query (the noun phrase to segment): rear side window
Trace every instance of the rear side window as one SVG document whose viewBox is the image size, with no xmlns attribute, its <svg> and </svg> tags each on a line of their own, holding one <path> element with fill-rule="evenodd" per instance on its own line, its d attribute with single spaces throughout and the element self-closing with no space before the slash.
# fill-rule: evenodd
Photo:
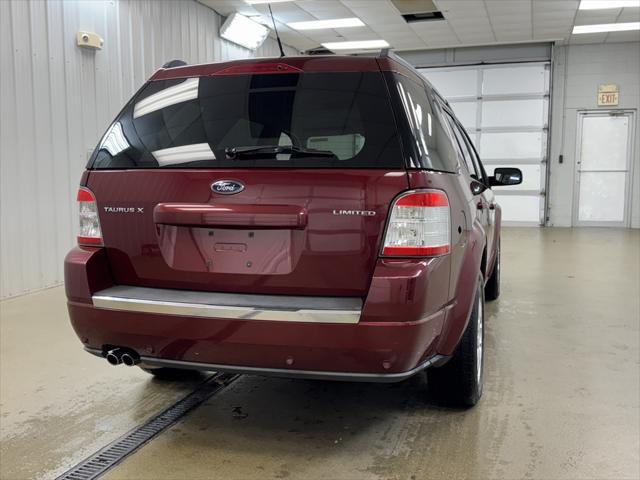
<svg viewBox="0 0 640 480">
<path fill-rule="evenodd" d="M 466 142 L 464 135 L 457 125 L 454 119 L 447 113 L 445 113 L 446 118 L 459 146 L 461 156 L 464 160 L 465 166 L 470 175 L 477 180 L 480 178 L 478 169 L 477 169 L 473 159 L 470 147 Z"/>
<path fill-rule="evenodd" d="M 314 168 L 402 168 L 404 164 L 394 118 L 385 82 L 381 73 L 371 72 L 361 73 L 336 73 L 266 74 L 217 76 L 149 82 L 127 106 L 108 130 L 90 161 L 90 168 L 98 169 L 139 168 L 228 168 L 259 167 Z"/>
<path fill-rule="evenodd" d="M 391 79 L 395 110 L 403 113 L 399 122 L 407 136 L 402 138 L 407 147 L 411 167 L 450 172 L 456 172 L 458 168 L 457 153 L 448 132 L 443 124 L 445 120 L 436 102 L 429 98 L 429 92 L 424 84 L 419 84 L 404 76 L 397 74 L 390 74 Z"/>
</svg>

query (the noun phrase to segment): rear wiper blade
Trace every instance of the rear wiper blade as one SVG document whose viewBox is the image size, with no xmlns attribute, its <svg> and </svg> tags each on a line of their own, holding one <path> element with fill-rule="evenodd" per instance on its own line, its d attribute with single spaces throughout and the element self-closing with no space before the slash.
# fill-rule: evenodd
<svg viewBox="0 0 640 480">
<path fill-rule="evenodd" d="M 329 157 L 334 158 L 335 154 L 331 151 L 308 149 L 296 146 L 265 145 L 267 146 L 254 146 L 232 147 L 225 148 L 225 154 L 228 159 L 238 159 L 251 157 L 266 154 L 274 155 L 279 154 L 301 154 L 304 156 Z"/>
</svg>

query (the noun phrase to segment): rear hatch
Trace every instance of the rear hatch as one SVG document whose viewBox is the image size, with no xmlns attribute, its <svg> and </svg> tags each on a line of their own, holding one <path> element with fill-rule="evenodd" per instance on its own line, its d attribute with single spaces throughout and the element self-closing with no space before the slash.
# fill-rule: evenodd
<svg viewBox="0 0 640 480">
<path fill-rule="evenodd" d="M 409 187 L 401 149 L 383 75 L 379 72 L 308 73 L 275 67 L 273 74 L 262 64 L 260 73 L 247 72 L 150 81 L 124 109 L 106 133 L 91 160 L 87 186 L 96 196 L 104 243 L 117 284 L 209 291 L 338 296 L 366 296 L 382 240 L 388 209 L 395 195 Z"/>
</svg>

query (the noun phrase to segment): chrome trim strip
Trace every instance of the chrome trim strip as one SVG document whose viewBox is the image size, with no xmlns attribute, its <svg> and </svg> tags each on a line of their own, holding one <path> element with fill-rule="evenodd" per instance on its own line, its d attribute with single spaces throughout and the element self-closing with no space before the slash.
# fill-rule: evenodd
<svg viewBox="0 0 640 480">
<path fill-rule="evenodd" d="M 268 295 L 254 295 L 201 292 L 122 286 L 116 286 L 95 293 L 92 298 L 95 307 L 115 310 L 223 319 L 345 324 L 355 324 L 359 322 L 363 300 L 356 298 L 324 297 L 303 297 Z"/>
<path fill-rule="evenodd" d="M 211 364 L 195 362 L 165 359 L 142 356 L 139 366 L 146 367 L 162 367 L 231 373 L 294 378 L 342 381 L 388 383 L 400 382 L 431 366 L 440 366 L 449 358 L 442 355 L 434 355 L 409 371 L 397 373 L 370 373 L 348 372 L 320 371 L 254 367 L 230 365 Z M 84 346 L 86 351 L 94 355 L 102 357 L 102 351 Z"/>
</svg>

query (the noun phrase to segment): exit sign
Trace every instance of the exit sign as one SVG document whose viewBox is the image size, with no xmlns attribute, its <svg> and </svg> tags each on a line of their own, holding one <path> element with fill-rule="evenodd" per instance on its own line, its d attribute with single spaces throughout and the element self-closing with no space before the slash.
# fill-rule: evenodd
<svg viewBox="0 0 640 480">
<path fill-rule="evenodd" d="M 619 100 L 619 92 L 618 85 L 614 84 L 604 84 L 599 86 L 598 93 L 597 102 L 598 100 L 598 106 L 618 106 Z"/>
</svg>

